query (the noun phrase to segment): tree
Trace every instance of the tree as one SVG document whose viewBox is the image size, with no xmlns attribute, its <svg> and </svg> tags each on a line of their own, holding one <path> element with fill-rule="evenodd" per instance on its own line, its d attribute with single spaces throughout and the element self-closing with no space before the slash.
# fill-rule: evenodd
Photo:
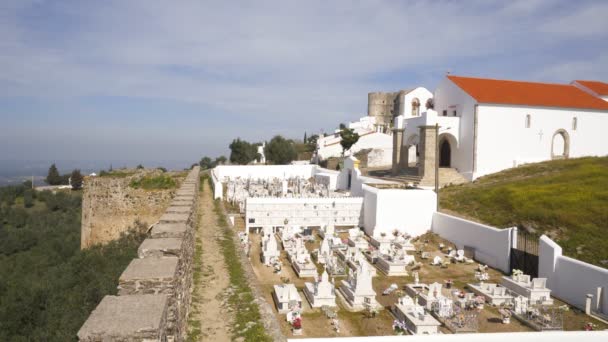
<svg viewBox="0 0 608 342">
<path fill-rule="evenodd" d="M 306 144 L 307 142 L 307 134 L 305 131 L 304 136 L 303 143 Z"/>
<path fill-rule="evenodd" d="M 346 125 L 344 123 L 340 123 L 339 125 L 339 129 L 342 130 L 346 128 Z"/>
<path fill-rule="evenodd" d="M 31 208 L 34 204 L 34 194 L 32 189 L 28 189 L 24 191 L 24 207 L 27 208 Z"/>
<path fill-rule="evenodd" d="M 140 165 L 137 165 L 136 169 L 144 169 L 144 166 L 142 164 L 138 164 Z"/>
<path fill-rule="evenodd" d="M 202 170 L 210 169 L 215 167 L 214 163 L 211 158 L 210 158 L 206 156 L 200 160 L 199 164 Z"/>
<path fill-rule="evenodd" d="M 224 155 L 217 157 L 214 162 L 215 166 L 220 165 L 222 165 L 226 163 L 227 159 Z"/>
<path fill-rule="evenodd" d="M 71 182 L 72 190 L 78 190 L 82 188 L 83 184 L 83 177 L 79 169 L 76 169 L 72 171 L 71 176 Z"/>
<path fill-rule="evenodd" d="M 359 137 L 358 133 L 354 132 L 354 130 L 349 128 L 343 128 L 340 132 L 341 141 L 340 142 L 340 146 L 341 144 L 343 150 L 342 154 L 344 155 L 346 151 L 350 150 L 351 147 L 355 144 L 356 144 L 359 139 Z"/>
<path fill-rule="evenodd" d="M 293 141 L 285 138 L 279 135 L 277 135 L 265 146 L 264 153 L 267 160 L 274 164 L 288 164 L 297 158 L 297 152 Z"/>
<path fill-rule="evenodd" d="M 236 164 L 242 165 L 246 165 L 250 163 L 259 157 L 256 146 L 238 138 L 233 140 L 229 147 L 231 151 L 230 158 L 231 163 Z"/>
<path fill-rule="evenodd" d="M 46 178 L 46 182 L 50 185 L 60 185 L 62 180 L 57 168 L 55 164 L 53 163 L 50 167 Z"/>
<path fill-rule="evenodd" d="M 306 143 L 309 145 L 313 146 L 313 151 L 316 146 L 319 136 L 316 134 L 314 134 L 309 137 Z"/>
</svg>

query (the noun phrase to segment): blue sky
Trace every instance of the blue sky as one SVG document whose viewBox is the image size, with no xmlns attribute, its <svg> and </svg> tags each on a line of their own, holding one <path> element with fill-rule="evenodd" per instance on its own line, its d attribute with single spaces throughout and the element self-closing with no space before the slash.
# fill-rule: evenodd
<svg viewBox="0 0 608 342">
<path fill-rule="evenodd" d="M 235 136 L 258 142 L 279 133 L 293 138 L 334 128 L 338 123 L 356 119 L 366 113 L 367 93 L 425 86 L 432 91 L 447 71 L 460 75 L 570 83 L 574 79 L 608 80 L 608 1 L 598 1 L 234 1 L 83 1 L 1 0 L 0 11 L 0 159 L 69 160 L 195 161 L 204 155 L 228 154 L 227 145 Z"/>
</svg>

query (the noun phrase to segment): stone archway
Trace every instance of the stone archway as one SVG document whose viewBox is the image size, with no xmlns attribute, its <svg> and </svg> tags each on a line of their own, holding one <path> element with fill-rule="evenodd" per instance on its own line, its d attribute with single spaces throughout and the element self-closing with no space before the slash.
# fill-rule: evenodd
<svg viewBox="0 0 608 342">
<path fill-rule="evenodd" d="M 451 155 L 452 153 L 450 144 L 448 140 L 446 139 L 442 139 L 439 146 L 439 167 L 444 167 L 448 168 L 451 167 Z"/>
<path fill-rule="evenodd" d="M 552 138 L 551 147 L 551 159 L 567 159 L 569 156 L 570 139 L 567 131 L 563 129 L 558 129 L 554 134 Z"/>
</svg>

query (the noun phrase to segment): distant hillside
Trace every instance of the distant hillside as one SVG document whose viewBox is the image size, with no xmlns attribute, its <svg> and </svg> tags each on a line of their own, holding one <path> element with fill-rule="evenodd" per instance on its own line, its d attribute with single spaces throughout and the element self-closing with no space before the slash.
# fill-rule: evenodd
<svg viewBox="0 0 608 342">
<path fill-rule="evenodd" d="M 521 226 L 536 234 L 547 234 L 562 246 L 566 255 L 604 267 L 608 267 L 608 157 L 560 160 L 527 165 L 480 178 L 472 183 L 444 188 L 440 192 L 440 210 L 499 227 Z"/>
</svg>

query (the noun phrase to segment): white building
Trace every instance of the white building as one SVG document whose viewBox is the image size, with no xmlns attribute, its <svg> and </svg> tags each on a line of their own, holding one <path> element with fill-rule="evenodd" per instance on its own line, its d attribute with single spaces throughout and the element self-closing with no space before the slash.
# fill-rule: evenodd
<svg viewBox="0 0 608 342">
<path fill-rule="evenodd" d="M 388 109 L 375 108 L 374 106 L 386 107 L 387 106 L 392 108 L 393 122 L 398 117 L 405 118 L 409 117 L 420 116 L 421 108 L 433 95 L 430 91 L 422 87 L 418 87 L 410 90 L 401 91 L 391 95 L 396 97 L 392 102 L 389 95 L 386 100 L 375 99 L 375 101 L 368 103 L 368 116 L 362 117 L 358 121 L 346 123 L 346 127 L 354 130 L 359 136 L 359 141 L 348 150 L 345 155 L 352 155 L 362 150 L 372 149 L 368 155 L 368 167 L 388 166 L 392 164 L 393 140 L 391 127 L 379 121 L 383 115 L 375 116 L 378 111 L 388 111 Z M 324 137 L 320 137 L 317 142 L 317 149 L 315 153 L 314 161 L 326 160 L 331 157 L 340 157 L 342 154 L 342 148 L 340 144 L 340 129 L 336 129 L 333 134 Z M 374 103 L 380 101 L 382 103 Z"/>
<path fill-rule="evenodd" d="M 601 144 L 608 124 L 608 103 L 599 96 L 605 93 L 604 87 L 595 87 L 597 96 L 592 95 L 593 89 L 581 90 L 580 80 L 573 84 L 552 84 L 475 78 L 455 76 L 448 76 L 435 91 L 434 110 L 427 110 L 421 117 L 399 118 L 395 121 L 396 129 L 403 129 L 396 145 L 400 147 L 397 160 L 393 159 L 393 170 L 406 168 L 404 161 L 417 159 L 411 156 L 418 145 L 419 176 L 424 180 L 434 178 L 435 161 L 439 162 L 439 167 L 453 168 L 469 180 L 527 163 L 564 158 L 590 156 L 602 156 L 608 154 L 608 144 Z M 440 127 L 435 141 L 435 125 Z"/>
</svg>

